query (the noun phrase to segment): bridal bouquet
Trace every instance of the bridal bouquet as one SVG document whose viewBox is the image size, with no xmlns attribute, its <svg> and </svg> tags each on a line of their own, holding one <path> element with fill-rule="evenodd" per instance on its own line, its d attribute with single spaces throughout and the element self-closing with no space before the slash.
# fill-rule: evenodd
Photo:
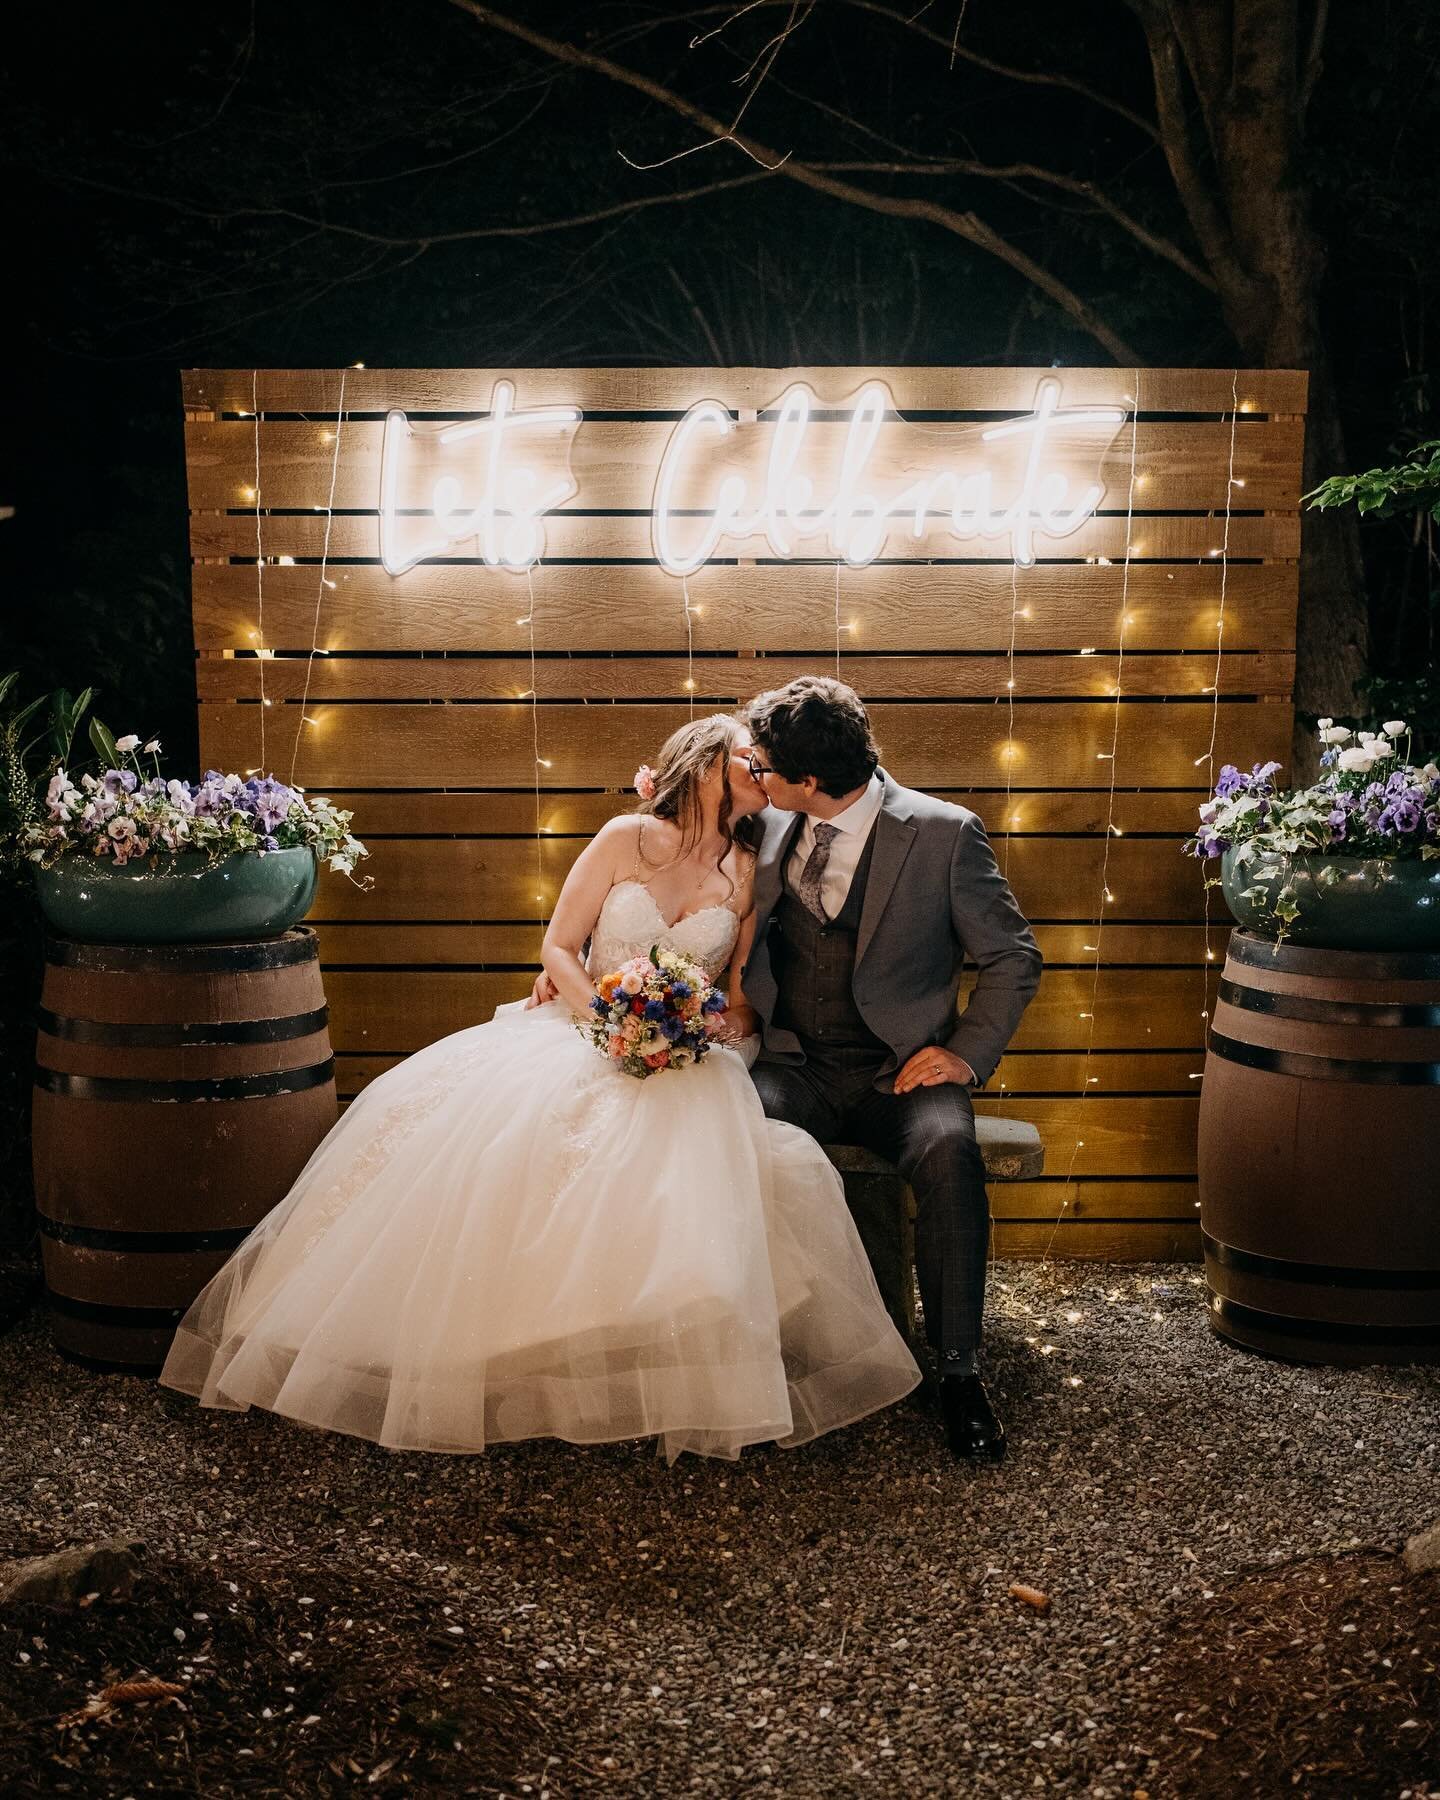
<svg viewBox="0 0 1440 1800">
<path fill-rule="evenodd" d="M 726 1010 L 726 998 L 699 966 L 674 951 L 652 947 L 648 958 L 635 958 L 601 979 L 591 1005 L 593 1016 L 578 1022 L 580 1031 L 601 1051 L 614 1059 L 626 1073 L 642 1079 L 662 1070 L 683 1068 L 701 1060 L 711 1046 L 706 1020 Z"/>
</svg>

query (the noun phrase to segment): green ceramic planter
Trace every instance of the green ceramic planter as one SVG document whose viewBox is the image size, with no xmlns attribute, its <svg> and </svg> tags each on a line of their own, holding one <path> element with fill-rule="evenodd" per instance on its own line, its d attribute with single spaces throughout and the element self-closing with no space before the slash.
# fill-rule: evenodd
<svg viewBox="0 0 1440 1800">
<path fill-rule="evenodd" d="M 1258 854 L 1237 871 L 1233 849 L 1223 855 L 1221 877 L 1224 897 L 1238 923 L 1271 940 L 1279 934 L 1273 906 L 1287 878 L 1293 885 L 1299 912 L 1286 934 L 1287 941 L 1300 945 L 1351 950 L 1430 951 L 1440 949 L 1440 860 L 1404 860 L 1316 855 L 1287 858 Z M 1263 893 L 1256 901 L 1242 898 L 1243 889 L 1258 887 Z"/>
<path fill-rule="evenodd" d="M 75 940 L 111 943 L 177 943 L 270 937 L 284 932 L 304 916 L 314 900 L 318 871 L 313 850 L 298 846 L 266 854 L 237 853 L 213 863 L 196 851 L 161 857 L 152 869 L 147 859 L 118 866 L 108 860 L 75 854 L 62 857 L 52 868 L 36 871 L 41 911 L 53 932 Z"/>
</svg>

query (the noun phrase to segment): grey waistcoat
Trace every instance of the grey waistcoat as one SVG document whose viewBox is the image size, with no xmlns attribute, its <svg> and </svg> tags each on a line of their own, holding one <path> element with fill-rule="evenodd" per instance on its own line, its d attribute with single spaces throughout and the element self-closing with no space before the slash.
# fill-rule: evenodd
<svg viewBox="0 0 1440 1800">
<path fill-rule="evenodd" d="M 774 916 L 769 947 L 778 985 L 777 1024 L 795 1033 L 810 1054 L 822 1054 L 829 1049 L 865 1048 L 884 1058 L 889 1048 L 866 1025 L 854 999 L 853 986 L 858 935 L 876 836 L 873 827 L 841 910 L 834 919 L 822 923 L 791 891 L 787 874 Z"/>
</svg>

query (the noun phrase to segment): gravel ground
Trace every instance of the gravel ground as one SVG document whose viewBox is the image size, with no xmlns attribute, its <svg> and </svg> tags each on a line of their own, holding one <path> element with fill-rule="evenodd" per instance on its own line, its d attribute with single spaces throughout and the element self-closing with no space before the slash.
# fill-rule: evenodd
<svg viewBox="0 0 1440 1800">
<path fill-rule="evenodd" d="M 467 1646 L 531 1722 L 500 1785 L 456 1753 L 449 1772 L 395 1764 L 367 1783 L 384 1744 L 373 1734 L 310 1792 L 737 1794 L 1087 1795 L 1440 1793 L 1440 1733 L 1433 1715 L 1406 1725 L 1402 1781 L 1371 1786 L 1357 1739 L 1354 1770 L 1208 1787 L 1195 1762 L 1216 1735 L 1176 1714 L 1175 1634 L 1203 1638 L 1241 1610 L 1245 1583 L 1299 1592 L 1326 1556 L 1416 1615 L 1429 1635 L 1406 1668 L 1435 1670 L 1440 1644 L 1440 1588 L 1386 1586 L 1391 1551 L 1440 1514 L 1440 1370 L 1293 1368 L 1226 1349 L 1208 1333 L 1194 1267 L 1000 1263 L 993 1270 L 985 1369 L 1011 1431 L 1011 1457 L 997 1469 L 970 1470 L 947 1456 L 936 1417 L 915 1402 L 795 1453 L 759 1448 L 734 1465 L 684 1459 L 671 1470 L 644 1444 L 585 1450 L 538 1442 L 465 1459 L 391 1453 L 264 1415 L 216 1414 L 137 1378 L 88 1374 L 55 1356 L 37 1311 L 0 1339 L 0 1392 L 6 1396 L 0 1564 L 123 1531 L 144 1537 L 154 1558 L 256 1580 L 286 1558 L 374 1599 L 403 1582 L 410 1624 L 426 1614 L 456 1647 L 442 1686 L 464 1688 Z M 1360 1662 L 1359 1686 L 1395 1688 L 1401 1712 L 1419 1691 L 1380 1676 L 1380 1649 L 1337 1635 L 1334 1652 Z M 1043 1614 L 1008 1595 L 1014 1581 L 1045 1591 L 1053 1603 Z M 260 1772 L 207 1792 L 275 1793 Z M 62 1785 L 47 1791 L 125 1794 L 128 1786 Z"/>
</svg>

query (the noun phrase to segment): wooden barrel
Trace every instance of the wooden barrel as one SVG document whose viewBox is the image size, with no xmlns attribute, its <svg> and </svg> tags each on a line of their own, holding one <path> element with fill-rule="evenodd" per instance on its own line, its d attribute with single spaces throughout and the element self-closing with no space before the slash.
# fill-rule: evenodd
<svg viewBox="0 0 1440 1800">
<path fill-rule="evenodd" d="M 33 1101 L 34 1177 L 53 1337 L 62 1352 L 96 1366 L 142 1371 L 160 1366 L 184 1310 L 248 1232 L 284 1195 L 338 1115 L 332 1056 L 315 933 L 301 926 L 272 939 L 253 942 L 132 946 L 46 941 Z"/>
<path fill-rule="evenodd" d="M 1199 1125 L 1201 1218 L 1212 1326 L 1230 1340 L 1289 1360 L 1329 1364 L 1440 1362 L 1440 955 L 1370 953 L 1275 945 L 1243 930 L 1233 933 L 1210 1029 Z"/>
</svg>

